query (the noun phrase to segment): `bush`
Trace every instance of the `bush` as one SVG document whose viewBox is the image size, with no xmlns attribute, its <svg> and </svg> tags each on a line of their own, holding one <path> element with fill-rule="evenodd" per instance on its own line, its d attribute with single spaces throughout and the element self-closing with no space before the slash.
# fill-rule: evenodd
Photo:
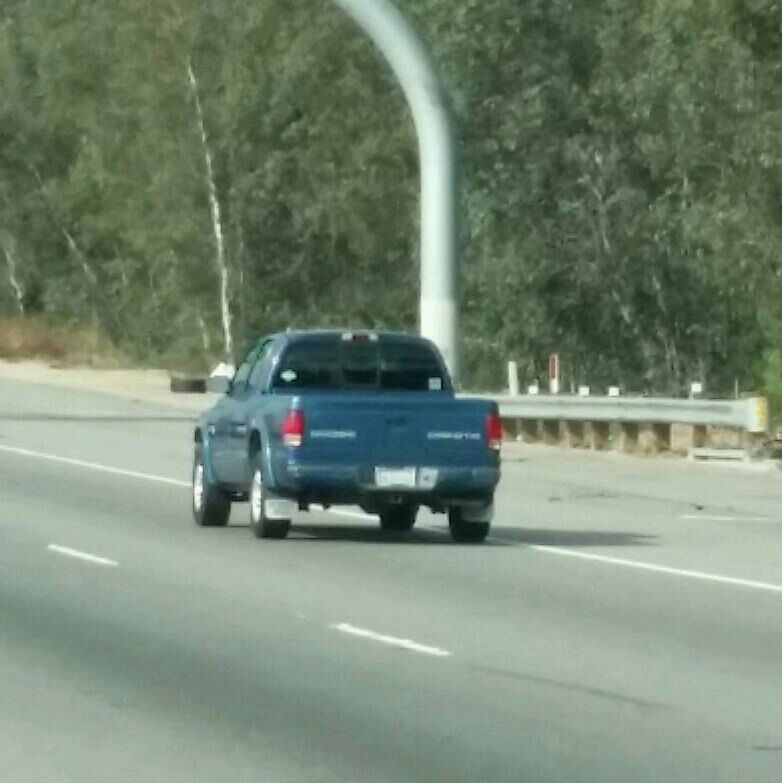
<svg viewBox="0 0 782 783">
<path fill-rule="evenodd" d="M 98 330 L 57 324 L 41 317 L 0 317 L 0 358 L 12 360 L 37 359 L 60 365 L 76 365 L 100 367 L 115 367 L 129 365 L 127 358 L 104 336 Z"/>
</svg>

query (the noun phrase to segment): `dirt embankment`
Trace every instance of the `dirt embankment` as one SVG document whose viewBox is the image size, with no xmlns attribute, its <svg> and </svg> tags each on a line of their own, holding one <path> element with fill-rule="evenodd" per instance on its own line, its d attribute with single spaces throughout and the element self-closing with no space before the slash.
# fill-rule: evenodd
<svg viewBox="0 0 782 783">
<path fill-rule="evenodd" d="M 106 394 L 145 403 L 198 411 L 205 409 L 216 398 L 210 394 L 172 394 L 170 390 L 170 378 L 168 372 L 160 370 L 116 369 L 99 369 L 91 367 L 53 367 L 48 362 L 34 360 L 12 361 L 0 359 L 0 380 L 11 380 L 24 383 L 48 385 L 66 389 Z"/>
</svg>

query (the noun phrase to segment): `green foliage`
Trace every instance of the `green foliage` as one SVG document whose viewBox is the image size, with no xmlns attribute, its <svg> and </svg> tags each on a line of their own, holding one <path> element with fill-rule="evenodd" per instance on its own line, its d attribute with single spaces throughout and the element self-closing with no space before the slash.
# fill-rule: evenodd
<svg viewBox="0 0 782 783">
<path fill-rule="evenodd" d="M 223 223 L 230 302 L 239 346 L 257 332 L 291 326 L 350 324 L 414 329 L 417 319 L 418 231 L 417 141 L 401 92 L 374 49 L 328 0 L 164 0 L 132 3 L 5 0 L 0 18 L 0 309 L 9 313 L 20 306 L 3 254 L 11 252 L 27 310 L 96 328 L 139 359 L 179 366 L 203 364 L 222 352 L 219 282 L 203 145 L 187 73 L 189 63 L 197 80 Z M 679 394 L 697 377 L 717 395 L 761 384 L 782 387 L 780 298 L 782 230 L 782 30 L 779 4 L 770 0 L 596 0 L 590 3 L 552 0 L 399 0 L 431 42 L 453 100 L 463 161 L 462 305 L 468 386 L 500 386 L 506 359 L 517 359 L 527 382 L 544 374 L 548 353 L 561 353 L 568 383 L 619 384 L 640 391 Z"/>
</svg>

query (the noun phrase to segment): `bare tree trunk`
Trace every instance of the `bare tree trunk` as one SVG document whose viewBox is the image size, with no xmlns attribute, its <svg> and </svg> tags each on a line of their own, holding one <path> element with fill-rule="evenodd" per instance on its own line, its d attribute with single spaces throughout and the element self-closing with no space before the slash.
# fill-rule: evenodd
<svg viewBox="0 0 782 783">
<path fill-rule="evenodd" d="M 94 271 L 88 262 L 85 254 L 79 246 L 70 230 L 62 222 L 59 218 L 56 210 L 46 190 L 46 186 L 40 173 L 36 167 L 31 165 L 30 168 L 37 182 L 41 195 L 49 210 L 50 217 L 61 232 L 67 243 L 70 251 L 76 257 L 85 276 L 88 282 L 94 291 L 97 281 L 97 277 Z"/>
<path fill-rule="evenodd" d="M 48 210 L 50 218 L 65 239 L 72 257 L 76 259 L 87 281 L 88 302 L 91 310 L 91 319 L 93 327 L 97 330 L 100 323 L 97 307 L 97 300 L 100 295 L 97 276 L 86 255 L 77 242 L 69 228 L 60 220 L 56 206 L 52 201 L 47 191 L 45 183 L 37 167 L 30 165 L 30 169 L 37 182 L 41 196 Z"/>
<path fill-rule="evenodd" d="M 202 340 L 203 354 L 206 361 L 209 361 L 211 353 L 211 342 L 207 325 L 202 315 L 199 313 L 197 316 L 197 321 Z"/>
<path fill-rule="evenodd" d="M 187 66 L 187 75 L 192 94 L 202 145 L 206 170 L 207 186 L 215 245 L 215 260 L 220 282 L 220 306 L 223 334 L 224 352 L 226 361 L 233 361 L 233 333 L 229 299 L 229 272 L 226 260 L 224 231 L 222 213 L 215 180 L 213 161 L 200 98 L 198 82 L 193 67 L 192 60 L 188 57 Z"/>
<path fill-rule="evenodd" d="M 97 279 L 94 271 L 88 263 L 85 255 L 75 240 L 72 234 L 67 227 L 61 225 L 61 230 L 72 253 L 78 260 L 85 276 L 90 284 L 94 287 L 97 283 Z"/>
<path fill-rule="evenodd" d="M 3 249 L 7 264 L 9 280 L 11 286 L 14 292 L 17 305 L 20 315 L 25 315 L 24 292 L 22 285 L 17 276 L 16 269 L 16 261 L 10 249 L 5 245 Z"/>
</svg>

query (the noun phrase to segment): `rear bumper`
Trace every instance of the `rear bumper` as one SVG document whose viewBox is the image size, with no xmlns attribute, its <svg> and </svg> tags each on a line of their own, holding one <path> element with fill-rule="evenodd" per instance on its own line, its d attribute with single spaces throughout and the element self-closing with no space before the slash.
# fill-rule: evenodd
<svg viewBox="0 0 782 783">
<path fill-rule="evenodd" d="M 338 464 L 301 464 L 286 460 L 275 464 L 275 493 L 302 501 L 360 504 L 371 506 L 389 497 L 402 498 L 425 505 L 449 505 L 461 503 L 484 502 L 492 497 L 500 478 L 500 466 L 456 467 L 432 465 L 419 469 L 419 483 L 414 487 L 378 487 L 374 480 L 374 467 Z M 431 471 L 436 471 L 436 479 L 431 482 Z M 429 472 L 429 479 L 425 478 L 425 472 Z"/>
</svg>

